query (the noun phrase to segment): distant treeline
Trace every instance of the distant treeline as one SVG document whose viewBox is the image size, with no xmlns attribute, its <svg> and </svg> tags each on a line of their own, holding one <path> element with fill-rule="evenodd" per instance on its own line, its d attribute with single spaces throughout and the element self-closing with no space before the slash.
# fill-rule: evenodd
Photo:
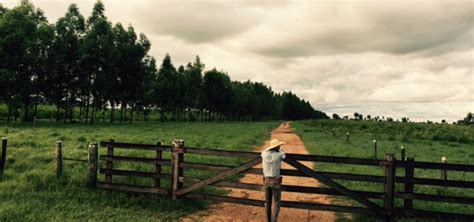
<svg viewBox="0 0 474 222">
<path fill-rule="evenodd" d="M 56 106 L 56 118 L 62 118 L 66 122 L 80 121 L 92 124 L 98 117 L 105 121 L 105 115 L 110 122 L 130 120 L 134 120 L 134 113 L 146 120 L 149 113 L 158 112 L 161 120 L 171 119 L 180 120 L 212 120 L 216 119 L 243 120 L 286 119 L 291 120 L 328 118 L 325 113 L 315 110 L 308 102 L 301 99 L 291 92 L 276 93 L 269 87 L 261 83 L 232 81 L 227 73 L 215 69 L 204 71 L 205 66 L 197 56 L 194 62 L 177 68 L 173 66 L 170 56 L 166 56 L 158 68 L 155 59 L 148 54 L 151 44 L 143 33 L 137 34 L 132 26 L 125 28 L 119 23 L 113 25 L 104 14 L 104 5 L 99 1 L 95 4 L 90 18 L 84 19 L 75 3 L 70 5 L 64 17 L 59 18 L 55 24 L 49 24 L 42 11 L 26 0 L 22 0 L 20 5 L 12 9 L 4 8 L 0 3 L 0 102 L 7 104 L 7 120 L 20 118 L 24 121 L 30 121 L 37 117 L 38 106 L 52 104 Z"/>
<path fill-rule="evenodd" d="M 374 117 L 370 115 L 365 116 L 357 112 L 353 114 L 353 118 L 351 118 L 347 115 L 341 117 L 337 114 L 335 112 L 332 116 L 332 119 L 337 120 L 353 120 L 362 121 L 389 122 L 400 122 L 400 120 L 396 120 L 391 117 L 387 117 L 383 116 L 382 117 L 376 116 Z M 453 124 L 470 125 L 474 125 L 474 117 L 473 113 L 469 112 L 464 118 L 457 121 L 454 121 Z M 402 123 L 409 123 L 410 121 L 411 120 L 407 117 L 402 117 L 401 120 Z M 448 124 L 448 122 L 444 119 L 442 119 L 441 122 L 443 124 Z M 433 124 L 433 121 L 427 120 L 427 121 L 422 123 Z"/>
</svg>

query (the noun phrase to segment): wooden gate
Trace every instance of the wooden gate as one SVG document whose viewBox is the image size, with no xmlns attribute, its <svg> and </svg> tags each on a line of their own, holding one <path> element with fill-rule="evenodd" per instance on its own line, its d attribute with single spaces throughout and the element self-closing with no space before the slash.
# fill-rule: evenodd
<svg viewBox="0 0 474 222">
<path fill-rule="evenodd" d="M 470 197 L 451 196 L 415 193 L 415 184 L 434 186 L 456 187 L 470 190 L 474 189 L 474 181 L 449 180 L 425 178 L 418 178 L 414 176 L 415 169 L 449 170 L 467 172 L 474 172 L 474 165 L 428 163 L 426 162 L 416 162 L 411 158 L 398 162 L 393 155 L 388 154 L 384 160 L 296 154 L 287 154 L 284 161 L 295 169 L 281 169 L 282 176 L 293 176 L 313 178 L 326 186 L 315 187 L 296 185 L 282 185 L 282 191 L 313 194 L 330 195 L 336 197 L 346 197 L 357 202 L 359 206 L 330 204 L 295 201 L 281 201 L 281 207 L 352 213 L 370 215 L 388 220 L 404 217 L 417 217 L 456 220 L 474 220 L 474 215 L 450 213 L 420 209 L 414 209 L 412 201 L 417 200 L 474 205 L 474 198 Z M 260 153 L 201 148 L 185 147 L 183 140 L 173 140 L 171 147 L 160 143 L 150 145 L 142 144 L 117 143 L 112 140 L 107 142 L 102 142 L 101 146 L 106 148 L 106 154 L 100 155 L 100 159 L 105 162 L 105 168 L 98 167 L 97 148 L 92 147 L 89 157 L 90 165 L 90 185 L 105 189 L 132 192 L 138 192 L 168 195 L 173 199 L 186 198 L 243 204 L 264 207 L 264 200 L 232 197 L 220 194 L 214 190 L 205 190 L 210 187 L 225 188 L 233 188 L 257 191 L 263 190 L 262 184 L 244 183 L 238 181 L 238 176 L 244 174 L 253 174 L 262 175 L 262 169 L 254 167 L 261 163 Z M 363 174 L 332 172 L 324 172 L 311 169 L 301 163 L 303 161 L 350 165 L 356 165 L 379 168 L 384 176 Z M 352 190 L 342 185 L 339 181 L 359 181 L 383 185 L 383 192 Z M 118 169 L 114 169 L 114 162 L 129 162 L 149 164 L 153 166 L 153 172 L 148 172 Z M 139 177 L 152 179 L 152 184 L 147 186 L 115 183 L 111 176 Z M 125 149 L 154 151 L 154 157 L 133 157 L 114 154 L 116 148 Z M 97 174 L 97 169 L 105 176 L 103 181 L 95 179 L 93 173 Z M 404 168 L 405 177 L 396 176 L 396 168 Z M 239 164 L 216 164 L 211 158 L 226 162 Z M 403 199 L 403 206 L 396 206 L 395 202 L 396 198 Z M 212 176 L 200 174 L 196 171 L 214 172 Z M 403 184 L 402 190 L 396 188 L 395 184 Z"/>
</svg>

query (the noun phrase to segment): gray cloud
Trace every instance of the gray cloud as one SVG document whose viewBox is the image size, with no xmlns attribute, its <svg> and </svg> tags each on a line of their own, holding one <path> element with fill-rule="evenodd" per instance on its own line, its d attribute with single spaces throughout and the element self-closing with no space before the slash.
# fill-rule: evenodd
<svg viewBox="0 0 474 222">
<path fill-rule="evenodd" d="M 404 54 L 417 52 L 435 54 L 443 53 L 463 49 L 471 46 L 474 27 L 472 23 L 474 10 L 471 2 L 452 3 L 446 2 L 426 3 L 422 4 L 418 2 L 408 3 L 364 3 L 340 4 L 342 9 L 332 13 L 323 18 L 319 16 L 310 16 L 306 18 L 313 23 L 306 26 L 297 27 L 297 33 L 305 33 L 291 36 L 287 38 L 258 47 L 253 50 L 260 54 L 268 56 L 288 57 L 348 53 L 375 52 L 382 52 L 396 54 Z M 320 7 L 320 4 L 313 4 L 312 7 Z"/>
<path fill-rule="evenodd" d="M 235 36 L 249 29 L 260 21 L 258 14 L 259 9 L 253 6 L 256 2 L 252 2 L 247 6 L 239 6 L 239 4 L 232 2 L 189 1 L 185 2 L 175 1 L 171 2 L 167 1 L 160 1 L 151 7 L 148 5 L 141 6 L 136 12 L 140 23 L 147 23 L 152 34 L 163 35 L 169 35 L 193 43 L 200 43 L 213 42 Z"/>
</svg>

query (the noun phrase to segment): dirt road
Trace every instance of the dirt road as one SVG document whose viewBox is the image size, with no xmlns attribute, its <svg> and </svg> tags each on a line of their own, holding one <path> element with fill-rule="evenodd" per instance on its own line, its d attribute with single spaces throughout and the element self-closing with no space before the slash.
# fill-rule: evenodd
<svg viewBox="0 0 474 222">
<path fill-rule="evenodd" d="M 257 207 L 226 203 L 214 204 L 206 211 L 195 214 L 183 219 L 184 222 L 195 221 L 223 222 L 234 221 L 266 221 L 265 209 L 262 207 Z M 279 221 L 297 222 L 304 221 L 335 221 L 335 213 L 329 212 L 282 208 L 279 217 Z M 292 132 L 290 123 L 284 123 L 271 132 L 271 139 L 278 139 L 287 143 L 282 148 L 288 153 L 309 154 L 299 136 Z M 331 201 L 325 196 L 310 194 L 282 192 L 282 200 L 286 200 L 324 203 L 328 203 Z M 283 180 L 283 184 L 289 185 L 312 186 L 319 186 L 318 181 L 310 178 L 303 178 L 288 176 L 284 176 Z M 230 196 L 264 200 L 264 193 L 260 191 L 252 191 L 237 189 L 231 189 Z M 256 175 L 246 174 L 240 181 L 246 183 L 253 183 L 262 184 L 262 175 Z M 304 164 L 312 169 L 314 163 L 309 162 Z M 261 151 L 270 141 L 266 141 L 265 145 L 255 151 Z M 291 169 L 289 165 L 283 163 L 282 168 Z M 261 165 L 257 165 L 256 168 L 261 168 Z"/>
</svg>

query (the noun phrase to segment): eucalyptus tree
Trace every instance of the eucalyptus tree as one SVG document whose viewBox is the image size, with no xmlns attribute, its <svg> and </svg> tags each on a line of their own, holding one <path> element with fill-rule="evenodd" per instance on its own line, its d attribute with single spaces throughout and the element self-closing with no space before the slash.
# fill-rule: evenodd
<svg viewBox="0 0 474 222">
<path fill-rule="evenodd" d="M 154 92 L 155 102 L 160 112 L 160 121 L 164 121 L 166 119 L 165 114 L 166 112 L 171 111 L 175 108 L 177 103 L 180 99 L 178 92 L 180 91 L 180 87 L 179 76 L 176 69 L 173 65 L 169 54 L 167 54 L 163 60 L 157 75 L 155 88 Z"/>
<path fill-rule="evenodd" d="M 29 115 L 29 108 L 31 104 L 31 96 L 33 89 L 33 80 L 36 74 L 37 68 L 39 64 L 37 59 L 40 55 L 40 51 L 38 45 L 38 30 L 40 26 L 47 24 L 47 21 L 40 9 L 36 9 L 28 0 L 22 0 L 20 5 L 10 10 L 1 9 L 2 16 L 0 23 L 0 59 L 2 63 L 0 66 L 0 78 L 5 87 L 4 91 L 4 99 L 8 106 L 9 114 L 13 111 L 15 120 L 18 116 L 18 110 L 22 104 L 24 113 L 23 118 L 26 121 L 30 120 Z"/>
<path fill-rule="evenodd" d="M 112 24 L 107 19 L 104 13 L 105 8 L 101 1 L 97 1 L 94 6 L 91 16 L 88 19 L 86 24 L 87 30 L 80 50 L 81 54 L 81 59 L 84 70 L 88 75 L 82 85 L 83 88 L 86 89 L 83 97 L 85 104 L 85 122 L 87 122 L 89 118 L 89 109 L 91 112 L 90 119 L 90 123 L 93 124 L 95 114 L 95 110 L 105 107 L 107 102 L 110 98 L 110 96 L 106 94 L 111 91 L 110 87 L 114 87 L 113 80 L 117 79 L 114 67 L 115 64 L 110 61 L 114 61 L 115 48 L 114 45 L 114 35 L 112 29 Z"/>
<path fill-rule="evenodd" d="M 219 119 L 222 119 L 222 114 L 226 114 L 230 113 L 231 109 L 232 88 L 230 78 L 226 73 L 218 71 L 215 68 L 211 70 L 204 73 L 203 83 L 204 91 L 206 108 L 209 112 L 208 117 L 208 121 L 212 120 L 211 119 L 212 113 L 219 115 Z"/>
<path fill-rule="evenodd" d="M 54 68 L 47 75 L 48 88 L 45 92 L 51 94 L 49 95 L 56 103 L 57 109 L 59 109 L 60 103 L 63 102 L 63 108 L 65 112 L 64 118 L 64 122 L 66 122 L 68 118 L 71 122 L 73 118 L 74 107 L 76 103 L 77 97 L 81 92 L 81 83 L 87 76 L 83 69 L 81 62 L 80 48 L 85 34 L 85 21 L 76 4 L 71 4 L 63 17 L 59 18 L 55 25 L 56 35 L 51 51 L 52 51 L 51 56 L 54 60 L 53 64 Z"/>
</svg>

